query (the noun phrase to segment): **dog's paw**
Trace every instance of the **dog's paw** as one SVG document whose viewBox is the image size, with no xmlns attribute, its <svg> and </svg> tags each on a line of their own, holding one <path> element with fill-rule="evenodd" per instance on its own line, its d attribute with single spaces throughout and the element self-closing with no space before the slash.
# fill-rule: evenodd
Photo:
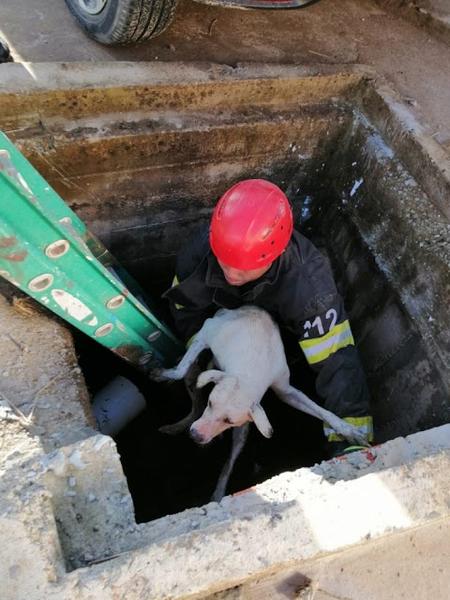
<svg viewBox="0 0 450 600">
<path fill-rule="evenodd" d="M 348 429 L 347 427 L 343 432 L 342 430 L 342 435 L 350 442 L 363 446 L 369 447 L 370 445 L 365 434 L 360 431 L 354 426 L 348 425 Z"/>
<path fill-rule="evenodd" d="M 179 423 L 170 424 L 162 426 L 158 428 L 158 431 L 166 435 L 177 435 L 184 432 L 185 431 L 189 428 L 189 425 L 186 425 L 183 421 Z"/>
<path fill-rule="evenodd" d="M 155 368 L 150 370 L 149 374 L 149 378 L 153 381 L 158 382 L 164 382 L 169 381 L 173 378 L 170 377 L 170 369 Z"/>
</svg>

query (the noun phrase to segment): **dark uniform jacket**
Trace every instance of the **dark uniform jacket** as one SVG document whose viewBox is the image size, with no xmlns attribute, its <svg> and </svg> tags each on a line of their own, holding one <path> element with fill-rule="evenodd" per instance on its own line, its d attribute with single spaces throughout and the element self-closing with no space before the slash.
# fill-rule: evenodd
<svg viewBox="0 0 450 600">
<path fill-rule="evenodd" d="M 369 414 L 369 394 L 364 374 L 341 297 L 337 291 L 328 262 L 310 241 L 295 230 L 285 251 L 262 277 L 241 287 L 228 284 L 218 263 L 209 246 L 208 231 L 206 226 L 178 255 L 173 286 L 164 295 L 169 301 L 178 334 L 186 341 L 199 330 L 206 319 L 214 315 L 219 308 L 235 309 L 245 304 L 256 305 L 268 311 L 279 325 L 295 335 L 309 365 L 317 372 L 316 389 L 326 408 L 355 425 L 372 437 L 372 423 Z M 334 431 L 325 429 L 329 440 L 339 440 Z"/>
</svg>

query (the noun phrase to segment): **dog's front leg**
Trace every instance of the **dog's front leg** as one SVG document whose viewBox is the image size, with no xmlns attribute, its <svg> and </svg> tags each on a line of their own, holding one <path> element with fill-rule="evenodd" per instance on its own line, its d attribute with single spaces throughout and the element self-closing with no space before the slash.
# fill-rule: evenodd
<svg viewBox="0 0 450 600">
<path fill-rule="evenodd" d="M 190 346 L 178 365 L 176 367 L 168 369 L 153 369 L 150 373 L 150 379 L 159 382 L 173 380 L 180 380 L 184 378 L 188 372 L 191 366 L 202 351 L 208 347 L 201 334 L 201 329 L 192 342 Z"/>
<path fill-rule="evenodd" d="M 236 460 L 241 452 L 247 440 L 250 424 L 248 423 L 241 426 L 233 428 L 232 433 L 232 446 L 230 455 L 222 470 L 218 480 L 218 482 L 211 498 L 211 501 L 220 502 L 225 495 L 227 485 L 235 464 Z"/>
</svg>

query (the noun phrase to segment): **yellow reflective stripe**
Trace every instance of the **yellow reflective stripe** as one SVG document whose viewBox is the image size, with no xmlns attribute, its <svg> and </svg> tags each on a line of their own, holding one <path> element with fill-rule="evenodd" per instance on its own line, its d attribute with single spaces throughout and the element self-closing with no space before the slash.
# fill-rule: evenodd
<svg viewBox="0 0 450 600">
<path fill-rule="evenodd" d="M 176 274 L 173 279 L 171 287 L 173 288 L 179 284 L 179 281 Z M 184 308 L 184 306 L 176 303 L 174 305 L 177 310 Z"/>
<path fill-rule="evenodd" d="M 309 364 L 315 364 L 327 359 L 330 355 L 336 352 L 336 351 L 349 345 L 354 345 L 354 341 L 348 319 L 332 328 L 326 335 L 316 338 L 303 340 L 299 342 L 301 348 Z"/>
<path fill-rule="evenodd" d="M 373 420 L 371 416 L 367 416 L 363 417 L 347 417 L 343 418 L 343 420 L 357 428 L 366 438 L 369 442 L 373 442 Z M 326 423 L 324 423 L 324 432 L 329 442 L 336 441 L 342 441 L 345 439 L 343 437 L 335 433 L 333 429 Z"/>
</svg>

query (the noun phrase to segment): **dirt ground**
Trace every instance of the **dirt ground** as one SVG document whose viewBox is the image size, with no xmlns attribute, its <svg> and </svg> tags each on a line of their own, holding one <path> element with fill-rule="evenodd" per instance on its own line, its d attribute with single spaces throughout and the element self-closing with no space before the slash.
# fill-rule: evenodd
<svg viewBox="0 0 450 600">
<path fill-rule="evenodd" d="M 246 11 L 209 6 L 186 0 L 181 0 L 172 26 L 160 37 L 146 43 L 129 47 L 104 47 L 88 39 L 77 26 L 62 0 L 3 0 L 0 7 L 0 33 L 10 43 L 15 61 L 107 61 L 114 60 L 137 61 L 209 61 L 234 65 L 242 61 L 304 64 L 319 63 L 361 63 L 371 66 L 395 88 L 438 142 L 450 147 L 450 45 L 434 37 L 430 28 L 415 24 L 396 15 L 396 0 L 324 0 L 304 10 L 274 11 Z"/>
</svg>

